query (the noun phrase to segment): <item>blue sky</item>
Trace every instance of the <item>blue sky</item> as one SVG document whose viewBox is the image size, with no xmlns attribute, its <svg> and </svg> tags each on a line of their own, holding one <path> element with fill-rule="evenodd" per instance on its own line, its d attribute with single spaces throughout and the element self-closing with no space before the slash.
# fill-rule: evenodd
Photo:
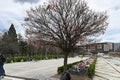
<svg viewBox="0 0 120 80">
<path fill-rule="evenodd" d="M 24 28 L 20 25 L 24 22 L 24 18 L 26 15 L 26 10 L 28 10 L 32 7 L 36 7 L 41 4 L 43 4 L 45 0 L 1 0 L 0 3 L 0 31 L 2 31 L 3 32 L 8 30 L 10 26 L 11 22 L 12 23 L 14 24 L 17 31 L 17 33 L 22 33 L 20 34 L 24 35 Z M 119 21 L 120 17 L 120 0 L 107 0 L 109 1 L 105 0 L 86 0 L 91 9 L 92 9 L 96 11 L 107 11 L 108 16 L 109 14 L 109 18 L 108 20 L 109 24 L 107 29 L 104 35 L 100 37 L 102 42 L 120 42 L 120 19 Z"/>
</svg>

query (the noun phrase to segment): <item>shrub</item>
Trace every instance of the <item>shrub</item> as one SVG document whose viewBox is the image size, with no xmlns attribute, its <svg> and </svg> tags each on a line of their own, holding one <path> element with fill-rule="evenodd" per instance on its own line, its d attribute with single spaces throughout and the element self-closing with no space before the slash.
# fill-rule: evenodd
<svg viewBox="0 0 120 80">
<path fill-rule="evenodd" d="M 26 56 L 14 57 L 10 57 L 6 59 L 6 63 L 17 62 L 21 62 L 21 61 L 25 62 L 26 61 L 39 60 L 52 59 L 52 58 L 57 59 L 59 57 L 60 58 L 64 56 L 60 54 L 59 55 L 51 54 L 46 54 L 48 55 L 43 55 L 31 56 L 31 60 L 30 57 Z"/>
<path fill-rule="evenodd" d="M 94 76 L 95 72 L 95 67 L 97 59 L 98 58 L 96 58 L 93 63 L 92 63 L 88 69 L 87 73 L 88 77 L 92 78 Z"/>
<path fill-rule="evenodd" d="M 21 62 L 22 58 L 23 57 L 18 57 L 14 58 L 15 60 L 15 62 Z"/>
<path fill-rule="evenodd" d="M 22 57 L 23 62 L 24 61 L 28 61 L 28 57 Z"/>
<path fill-rule="evenodd" d="M 7 58 L 6 61 L 6 63 L 11 63 L 12 59 L 11 58 Z"/>
<path fill-rule="evenodd" d="M 94 76 L 95 72 L 95 66 L 97 59 L 97 57 L 92 64 L 88 67 L 87 73 L 88 77 L 92 78 Z M 68 64 L 67 65 L 67 69 L 71 68 L 72 66 L 77 64 L 78 63 L 83 62 L 83 60 L 80 61 Z M 60 66 L 59 68 L 58 66 L 57 73 L 60 74 L 64 71 L 64 66 Z"/>
<path fill-rule="evenodd" d="M 63 72 L 64 71 L 64 67 L 62 65 L 60 68 L 59 66 L 57 70 L 58 74 L 59 74 Z"/>
<path fill-rule="evenodd" d="M 79 61 L 73 63 L 67 64 L 67 69 L 71 68 L 72 66 L 76 64 L 81 62 L 83 60 Z M 59 68 L 58 66 L 57 73 L 59 74 L 63 72 L 64 70 L 64 66 L 60 66 Z"/>
</svg>

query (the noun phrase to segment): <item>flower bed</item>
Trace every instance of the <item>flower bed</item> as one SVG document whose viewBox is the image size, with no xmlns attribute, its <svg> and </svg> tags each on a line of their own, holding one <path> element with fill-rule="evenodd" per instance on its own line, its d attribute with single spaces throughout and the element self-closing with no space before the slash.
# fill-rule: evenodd
<svg viewBox="0 0 120 80">
<path fill-rule="evenodd" d="M 92 78 L 92 77 L 94 74 L 95 70 L 95 66 L 97 58 L 94 58 L 92 57 L 88 59 L 87 60 L 75 62 L 67 65 L 68 70 L 70 74 L 77 75 L 86 75 L 91 78 Z M 57 70 L 58 74 L 60 74 L 64 71 L 64 67 L 62 66 L 57 68 L 59 69 Z"/>
</svg>

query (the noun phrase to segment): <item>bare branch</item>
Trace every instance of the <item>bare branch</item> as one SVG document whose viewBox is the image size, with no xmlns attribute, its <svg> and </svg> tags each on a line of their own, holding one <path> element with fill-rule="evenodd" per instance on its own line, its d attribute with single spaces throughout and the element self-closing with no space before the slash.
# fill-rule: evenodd
<svg viewBox="0 0 120 80">
<path fill-rule="evenodd" d="M 93 11 L 88 7 L 86 2 L 82 0 L 50 0 L 50 3 L 46 6 L 39 6 L 38 8 L 27 11 L 28 16 L 27 16 L 25 20 L 26 21 L 27 31 L 27 35 L 31 35 L 34 34 L 34 37 L 48 41 L 53 42 L 50 44 L 56 46 L 60 48 L 64 51 L 69 52 L 74 49 L 74 48 L 79 41 L 87 41 L 85 40 L 89 37 L 93 38 L 92 37 L 100 35 L 104 33 L 106 29 L 108 24 L 107 21 L 108 16 L 107 16 L 106 12 L 97 12 Z"/>
</svg>

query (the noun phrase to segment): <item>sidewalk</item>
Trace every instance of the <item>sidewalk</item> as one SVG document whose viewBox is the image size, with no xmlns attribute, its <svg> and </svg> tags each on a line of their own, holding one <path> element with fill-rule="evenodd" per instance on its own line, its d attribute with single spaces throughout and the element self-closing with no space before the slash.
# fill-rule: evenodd
<svg viewBox="0 0 120 80">
<path fill-rule="evenodd" d="M 6 76 L 2 79 L 0 79 L 1 80 L 29 80 L 29 79 L 21 79 L 19 78 L 7 77 Z M 44 80 L 60 80 L 55 78 L 54 78 L 51 78 L 47 79 Z M 30 80 L 33 80 L 31 78 Z M 43 79 L 38 79 L 41 80 Z M 38 80 L 37 78 L 36 80 Z"/>
<path fill-rule="evenodd" d="M 120 80 L 120 72 L 119 72 L 117 67 L 113 64 L 112 64 L 105 59 L 103 58 L 98 58 L 97 60 L 95 72 L 95 76 L 94 76 L 93 80 Z"/>
<path fill-rule="evenodd" d="M 16 80 L 16 78 L 24 80 L 56 80 L 58 79 L 54 79 L 50 77 L 56 74 L 57 74 L 57 69 L 58 67 L 63 65 L 63 63 L 64 59 L 62 58 L 59 59 L 43 60 L 37 61 L 25 62 L 13 63 L 5 64 L 4 67 L 5 71 L 7 76 L 4 77 L 7 79 L 15 78 L 12 80 Z M 90 57 L 85 57 L 83 58 L 79 57 L 75 57 L 73 58 L 68 58 L 68 63 L 71 63 L 76 62 L 82 60 L 88 59 Z"/>
<path fill-rule="evenodd" d="M 5 76 L 4 78 L 0 79 L 1 80 L 26 80 L 24 79 L 15 78 L 11 77 L 7 77 Z"/>
</svg>

